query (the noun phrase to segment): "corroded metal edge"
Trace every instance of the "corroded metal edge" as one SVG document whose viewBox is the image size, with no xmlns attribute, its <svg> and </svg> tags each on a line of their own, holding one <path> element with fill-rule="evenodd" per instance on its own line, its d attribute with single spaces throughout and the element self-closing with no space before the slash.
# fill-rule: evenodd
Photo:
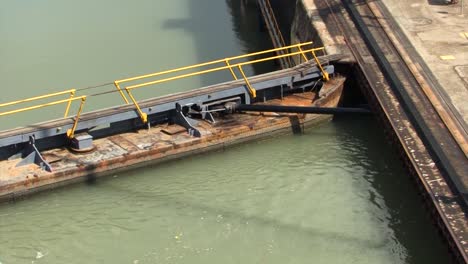
<svg viewBox="0 0 468 264">
<path fill-rule="evenodd" d="M 229 120 L 220 120 L 220 125 L 212 126 L 202 121 L 198 127 L 202 132 L 202 138 L 191 137 L 184 133 L 171 136 L 167 135 L 162 132 L 164 125 L 153 127 L 150 131 L 142 130 L 131 133 L 125 133 L 96 140 L 96 151 L 86 154 L 73 153 L 65 149 L 55 149 L 43 152 L 44 156 L 58 161 L 52 163 L 54 173 L 46 173 L 33 165 L 24 168 L 20 171 L 7 161 L 0 162 L 0 172 L 10 170 L 11 177 L 7 179 L 0 178 L 0 201 L 14 200 L 26 195 L 76 182 L 92 180 L 98 177 L 147 165 L 223 148 L 232 145 L 267 137 L 277 133 L 284 133 L 302 131 L 304 127 L 328 120 L 332 116 L 311 114 L 303 115 L 293 114 L 281 115 L 256 113 L 245 115 L 234 114 Z M 345 78 L 338 77 L 323 85 L 321 97 L 312 104 L 316 106 L 333 107 L 338 105 L 342 92 Z M 308 97 L 291 95 L 281 100 L 268 101 L 276 104 L 311 105 L 314 93 L 307 93 Z M 155 138 L 159 139 L 158 143 L 151 139 Z M 152 142 L 142 142 L 148 139 Z"/>
</svg>

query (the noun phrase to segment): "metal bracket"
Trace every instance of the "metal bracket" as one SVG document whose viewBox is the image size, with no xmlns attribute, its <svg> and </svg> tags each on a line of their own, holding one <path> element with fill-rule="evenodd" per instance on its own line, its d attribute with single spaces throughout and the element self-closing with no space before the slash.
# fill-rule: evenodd
<svg viewBox="0 0 468 264">
<path fill-rule="evenodd" d="M 196 137 L 201 137 L 201 134 L 199 130 L 195 127 L 198 123 L 197 121 L 188 117 L 183 113 L 182 106 L 178 103 L 176 103 L 176 114 L 174 119 L 175 123 L 182 126 L 186 128 L 189 135 Z"/>
<path fill-rule="evenodd" d="M 35 138 L 34 136 L 30 136 L 28 145 L 20 152 L 17 154 L 10 157 L 9 160 L 21 158 L 23 159 L 16 165 L 16 167 L 25 166 L 31 164 L 36 164 L 42 168 L 40 169 L 50 172 L 52 172 L 52 168 L 50 164 L 44 159 L 35 145 Z"/>
<path fill-rule="evenodd" d="M 201 113 L 202 119 L 207 121 L 212 124 L 215 124 L 216 122 L 212 114 L 209 110 L 209 106 L 207 105 L 202 105 Z"/>
<path fill-rule="evenodd" d="M 241 97 L 233 97 L 231 98 L 224 99 L 222 100 L 218 100 L 211 102 L 203 104 L 202 102 L 195 104 L 190 105 L 190 107 L 188 113 L 190 116 L 194 115 L 201 116 L 201 119 L 206 121 L 211 124 L 216 124 L 216 121 L 214 117 L 213 113 L 218 112 L 225 112 L 225 108 L 222 106 L 226 103 L 229 102 L 235 102 L 240 103 L 241 101 Z"/>
<path fill-rule="evenodd" d="M 295 80 L 295 78 L 296 77 L 292 76 L 290 82 L 287 83 L 288 89 L 293 89 Z M 302 75 L 302 72 L 301 73 Z"/>
</svg>

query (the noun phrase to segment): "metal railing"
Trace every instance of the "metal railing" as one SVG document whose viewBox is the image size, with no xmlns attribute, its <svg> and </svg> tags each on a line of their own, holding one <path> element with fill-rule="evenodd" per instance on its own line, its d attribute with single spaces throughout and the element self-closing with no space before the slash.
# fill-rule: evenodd
<svg viewBox="0 0 468 264">
<path fill-rule="evenodd" d="M 286 46 L 285 42 L 277 21 L 269 0 L 256 0 L 259 6 L 271 39 L 275 48 L 278 48 Z M 293 67 L 294 65 L 293 61 L 289 58 L 283 58 L 279 60 L 281 65 L 282 69 Z M 281 55 L 287 53 L 287 51 L 279 50 L 276 54 Z"/>
<path fill-rule="evenodd" d="M 79 119 L 84 107 L 87 97 L 108 94 L 114 92 L 118 92 L 121 96 L 126 104 L 133 103 L 135 108 L 143 123 L 148 123 L 147 114 L 143 112 L 138 102 L 132 93 L 133 90 L 148 86 L 159 84 L 185 78 L 216 72 L 228 70 L 232 76 L 234 80 L 240 80 L 234 70 L 237 69 L 250 95 L 254 98 L 256 97 L 256 91 L 250 82 L 244 71 L 243 67 L 249 65 L 285 58 L 290 58 L 294 56 L 299 56 L 306 61 L 309 61 L 309 56 L 314 59 L 321 72 L 325 81 L 329 80 L 328 74 L 322 66 L 317 56 L 317 51 L 325 52 L 324 47 L 303 49 L 306 46 L 310 46 L 313 42 L 308 42 L 262 51 L 193 65 L 129 78 L 113 81 L 116 90 L 99 94 L 86 95 L 75 97 L 76 90 L 75 89 L 34 97 L 12 102 L 0 104 L 0 108 L 8 106 L 15 106 L 24 103 L 32 102 L 43 99 L 47 99 L 61 95 L 70 94 L 68 99 L 57 100 L 45 103 L 17 109 L 4 112 L 0 112 L 0 116 L 4 116 L 46 107 L 61 104 L 67 104 L 65 111 L 64 118 L 68 117 L 72 101 L 81 100 L 72 128 L 67 131 L 67 137 L 73 138 L 78 125 Z M 287 54 L 264 57 L 250 61 L 246 61 L 236 62 L 236 61 L 247 58 L 271 53 L 275 54 L 279 50 L 288 52 Z M 154 78 L 175 73 L 179 75 L 153 80 L 149 80 Z M 204 67 L 210 67 L 206 69 L 193 72 L 187 72 L 187 71 Z M 134 84 L 127 86 L 123 85 L 131 82 Z M 289 51 L 296 48 L 294 53 Z M 141 83 L 134 83 L 141 80 Z"/>
<path fill-rule="evenodd" d="M 73 101 L 81 100 L 80 106 L 78 111 L 75 117 L 74 123 L 72 129 L 67 131 L 67 136 L 72 139 L 78 123 L 78 120 L 82 112 L 83 108 L 85 102 L 87 97 L 83 96 L 75 97 L 76 89 L 71 89 L 65 91 L 48 94 L 24 99 L 0 104 L 0 108 L 4 107 L 13 106 L 36 101 L 41 100 L 49 99 L 63 95 L 70 94 L 68 99 L 55 100 L 48 102 L 44 103 L 12 110 L 0 112 L 0 116 L 5 116 L 38 109 L 66 103 L 66 107 L 64 115 L 64 118 L 68 117 L 71 105 Z"/>
</svg>

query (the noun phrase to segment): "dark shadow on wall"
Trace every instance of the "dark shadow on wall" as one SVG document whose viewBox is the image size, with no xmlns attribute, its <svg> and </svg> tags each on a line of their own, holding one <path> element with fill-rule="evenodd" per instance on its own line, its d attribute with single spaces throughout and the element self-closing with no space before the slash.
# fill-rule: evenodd
<svg viewBox="0 0 468 264">
<path fill-rule="evenodd" d="M 285 41 L 286 45 L 291 45 L 291 26 L 293 22 L 295 13 L 295 1 L 283 0 L 270 0 L 270 3 L 274 11 L 276 20 L 277 20 L 279 27 Z"/>
<path fill-rule="evenodd" d="M 256 5 L 242 0 L 229 0 L 223 1 L 201 0 L 196 1 L 188 1 L 190 15 L 184 19 L 169 19 L 161 26 L 167 30 L 182 30 L 191 36 L 196 47 L 193 47 L 197 54 L 197 61 L 201 63 L 204 62 L 273 48 L 271 42 L 267 33 L 259 30 L 260 18 L 256 9 Z M 226 72 L 203 75 L 201 82 L 203 86 L 231 80 L 232 78 L 228 70 Z M 253 67 L 246 67 L 246 71 L 248 75 L 258 74 L 271 71 L 278 68 L 274 63 L 262 63 L 257 64 Z"/>
</svg>

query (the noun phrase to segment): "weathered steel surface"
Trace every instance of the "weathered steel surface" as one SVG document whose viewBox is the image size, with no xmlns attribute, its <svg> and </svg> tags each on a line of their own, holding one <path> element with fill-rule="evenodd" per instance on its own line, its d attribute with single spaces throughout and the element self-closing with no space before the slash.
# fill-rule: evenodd
<svg viewBox="0 0 468 264">
<path fill-rule="evenodd" d="M 0 161 L 0 199 L 12 199 L 20 195 L 63 184 L 73 181 L 91 180 L 98 176 L 108 174 L 120 170 L 127 170 L 136 166 L 142 166 L 147 163 L 166 160 L 219 148 L 223 148 L 229 145 L 246 141 L 250 141 L 260 137 L 264 137 L 276 132 L 287 131 L 300 131 L 305 125 L 329 119 L 330 115 L 274 114 L 250 113 L 252 114 L 233 114 L 217 120 L 216 126 L 202 120 L 197 127 L 203 135 L 199 138 L 189 136 L 186 132 L 179 133 L 166 123 L 149 129 L 143 129 L 133 132 L 120 134 L 95 140 L 95 151 L 88 153 L 75 153 L 65 148 L 54 149 L 42 152 L 45 159 L 52 161 L 53 172 L 49 173 L 41 170 L 36 164 L 23 167 L 15 167 L 18 160 Z M 276 99 L 267 102 L 274 104 L 284 105 L 336 107 L 340 98 L 345 78 L 338 77 L 324 84 L 320 92 L 320 98 L 314 101 L 316 94 L 309 92 L 287 96 L 282 100 Z M 172 135 L 166 134 L 164 130 L 175 131 Z"/>
</svg>

